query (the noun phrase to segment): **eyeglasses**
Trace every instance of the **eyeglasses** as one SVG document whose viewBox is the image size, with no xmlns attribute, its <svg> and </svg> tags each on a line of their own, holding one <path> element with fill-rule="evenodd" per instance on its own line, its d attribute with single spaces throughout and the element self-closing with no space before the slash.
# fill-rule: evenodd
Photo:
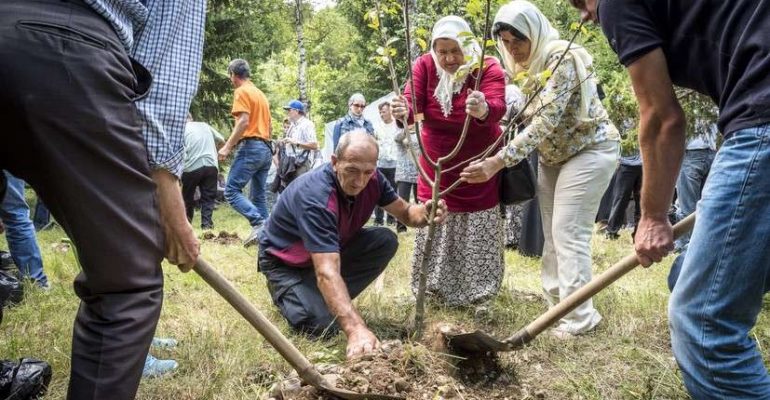
<svg viewBox="0 0 770 400">
<path fill-rule="evenodd" d="M 353 104 L 350 106 L 357 108 L 364 108 L 367 106 L 364 104 Z"/>
</svg>

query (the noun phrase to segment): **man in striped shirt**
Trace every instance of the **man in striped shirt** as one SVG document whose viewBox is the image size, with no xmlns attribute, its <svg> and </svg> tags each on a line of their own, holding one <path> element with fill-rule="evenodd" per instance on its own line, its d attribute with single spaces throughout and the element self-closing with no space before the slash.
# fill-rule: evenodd
<svg viewBox="0 0 770 400">
<path fill-rule="evenodd" d="M 198 256 L 198 244 L 185 215 L 178 180 L 183 168 L 185 115 L 196 89 L 200 69 L 206 1 L 146 0 L 2 0 L 0 4 L 0 107 L 4 115 L 4 128 L 0 134 L 0 166 L 31 184 L 76 246 L 82 272 L 76 278 L 74 288 L 81 301 L 74 326 L 68 399 L 134 399 L 145 359 L 157 323 L 163 296 L 163 277 L 160 264 L 164 257 L 188 271 Z"/>
</svg>

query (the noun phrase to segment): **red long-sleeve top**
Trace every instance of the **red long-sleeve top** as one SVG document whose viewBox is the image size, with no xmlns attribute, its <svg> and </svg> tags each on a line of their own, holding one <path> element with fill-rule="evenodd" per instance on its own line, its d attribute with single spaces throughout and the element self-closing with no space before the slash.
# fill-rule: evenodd
<svg viewBox="0 0 770 400">
<path fill-rule="evenodd" d="M 433 161 L 450 153 L 459 140 L 466 115 L 465 106 L 468 90 L 475 87 L 477 72 L 469 76 L 460 92 L 453 96 L 452 111 L 448 117 L 444 116 L 440 105 L 433 94 L 438 83 L 437 67 L 430 54 L 425 54 L 417 59 L 413 67 L 413 76 L 416 95 L 411 94 L 411 86 L 407 83 L 404 93 L 410 108 L 410 123 L 413 122 L 414 107 L 413 97 L 416 101 L 417 111 L 424 114 L 421 135 L 426 151 Z M 479 154 L 496 140 L 502 133 L 499 122 L 506 113 L 504 72 L 496 59 L 489 57 L 485 61 L 485 68 L 479 88 L 484 94 L 489 107 L 489 113 L 484 122 L 471 117 L 467 137 L 457 156 L 443 167 L 445 169 Z M 499 177 L 497 175 L 485 183 L 475 184 L 463 183 L 444 197 L 450 212 L 474 212 L 489 209 L 499 204 Z M 462 167 L 443 173 L 440 186 L 442 191 L 459 179 L 459 174 L 467 164 Z M 420 175 L 418 182 L 418 197 L 422 202 L 432 197 L 432 189 Z M 434 172 L 422 155 L 419 160 L 430 178 L 434 179 Z"/>
</svg>

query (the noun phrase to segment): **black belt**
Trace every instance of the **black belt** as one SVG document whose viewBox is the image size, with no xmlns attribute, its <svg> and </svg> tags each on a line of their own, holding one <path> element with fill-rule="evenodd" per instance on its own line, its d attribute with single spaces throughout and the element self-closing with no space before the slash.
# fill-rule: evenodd
<svg viewBox="0 0 770 400">
<path fill-rule="evenodd" d="M 268 143 L 270 143 L 270 141 L 266 139 L 259 137 L 244 137 L 240 139 L 240 141 L 255 140 L 262 141 Z"/>
<path fill-rule="evenodd" d="M 277 152 L 274 146 L 272 141 L 259 137 L 245 137 L 240 139 L 239 144 L 241 143 L 241 142 L 254 140 L 263 142 L 270 150 L 273 155 Z"/>
</svg>

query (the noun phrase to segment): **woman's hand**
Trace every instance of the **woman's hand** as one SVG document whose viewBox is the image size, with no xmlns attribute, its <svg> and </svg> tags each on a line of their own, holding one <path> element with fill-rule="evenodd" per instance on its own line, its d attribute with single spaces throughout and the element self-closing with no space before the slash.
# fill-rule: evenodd
<svg viewBox="0 0 770 400">
<path fill-rule="evenodd" d="M 487 102 L 486 102 L 484 93 L 479 91 L 474 91 L 468 88 L 468 95 L 466 99 L 466 113 L 475 118 L 481 120 L 485 120 L 489 112 L 489 108 Z"/>
<path fill-rule="evenodd" d="M 391 111 L 394 118 L 401 120 L 408 117 L 409 111 L 407 102 L 406 98 L 402 95 L 396 97 L 391 100 Z"/>
<path fill-rule="evenodd" d="M 487 181 L 500 171 L 505 165 L 504 161 L 499 157 L 495 155 L 496 156 L 489 157 L 483 160 L 478 160 L 473 162 L 463 170 L 460 174 L 462 180 L 469 183 L 482 183 Z"/>
</svg>

